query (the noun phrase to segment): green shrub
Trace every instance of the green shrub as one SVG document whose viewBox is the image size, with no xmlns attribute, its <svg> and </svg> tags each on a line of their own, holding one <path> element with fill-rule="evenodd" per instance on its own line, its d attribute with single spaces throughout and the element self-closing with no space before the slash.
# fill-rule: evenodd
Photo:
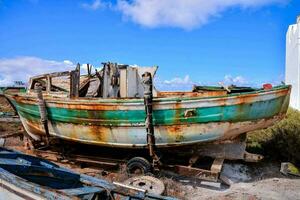
<svg viewBox="0 0 300 200">
<path fill-rule="evenodd" d="M 257 153 L 262 153 L 267 157 L 273 159 L 277 159 L 281 161 L 289 161 L 295 163 L 300 163 L 300 112 L 293 109 L 289 109 L 286 118 L 281 121 L 273 126 L 263 130 L 260 130 L 249 133 L 247 139 L 247 147 L 249 151 Z"/>
</svg>

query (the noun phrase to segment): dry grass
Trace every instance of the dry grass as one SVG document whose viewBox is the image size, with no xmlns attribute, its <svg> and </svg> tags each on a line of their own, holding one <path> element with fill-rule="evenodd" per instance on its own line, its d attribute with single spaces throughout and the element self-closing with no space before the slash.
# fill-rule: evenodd
<svg viewBox="0 0 300 200">
<path fill-rule="evenodd" d="M 267 158 L 274 159 L 282 161 L 289 161 L 299 165 L 300 163 L 300 112 L 293 109 L 289 109 L 286 118 L 281 121 L 273 126 L 263 130 L 255 131 L 248 135 L 247 142 L 248 150 L 256 153 L 260 153 L 264 154 Z"/>
</svg>

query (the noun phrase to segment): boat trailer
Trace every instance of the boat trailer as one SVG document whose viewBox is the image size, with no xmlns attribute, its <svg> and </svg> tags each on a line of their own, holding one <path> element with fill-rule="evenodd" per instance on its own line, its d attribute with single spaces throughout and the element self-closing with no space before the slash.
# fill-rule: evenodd
<svg viewBox="0 0 300 200">
<path fill-rule="evenodd" d="M 178 164 L 178 160 L 183 160 L 179 157 L 169 158 L 174 156 L 168 156 L 169 155 L 180 155 L 180 150 L 170 150 L 173 152 L 160 152 L 160 160 L 158 165 L 154 165 L 150 161 L 151 157 L 144 155 L 138 155 L 122 152 L 127 157 L 115 158 L 108 152 L 103 152 L 100 150 L 96 154 L 88 155 L 76 152 L 76 150 L 66 149 L 66 147 L 72 147 L 73 145 L 58 142 L 58 145 L 51 145 L 46 148 L 42 146 L 40 147 L 30 148 L 26 151 L 35 156 L 56 162 L 80 166 L 83 168 L 88 167 L 96 167 L 96 169 L 115 170 L 126 167 L 126 171 L 129 176 L 145 174 L 161 174 L 170 175 L 173 177 L 181 177 L 190 178 L 194 180 L 214 182 L 220 182 L 230 186 L 230 180 L 226 177 L 221 175 L 223 164 L 225 159 L 232 160 L 243 160 L 247 162 L 257 162 L 263 158 L 262 156 L 246 152 L 245 149 L 246 145 L 242 138 L 239 138 L 231 143 L 223 143 L 202 145 L 192 152 L 185 151 L 187 155 L 181 155 L 181 157 L 188 158 L 186 162 Z M 199 167 L 199 160 L 203 158 L 214 158 L 210 166 L 203 167 Z M 24 142 L 27 148 L 33 146 L 27 144 L 32 142 L 25 137 L 24 138 Z M 217 149 L 215 151 L 211 149 Z M 82 149 L 81 147 L 77 149 Z"/>
</svg>

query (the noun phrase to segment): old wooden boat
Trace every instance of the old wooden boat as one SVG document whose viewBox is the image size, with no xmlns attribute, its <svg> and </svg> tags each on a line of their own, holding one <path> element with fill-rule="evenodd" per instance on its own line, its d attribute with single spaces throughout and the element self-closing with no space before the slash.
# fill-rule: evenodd
<svg viewBox="0 0 300 200">
<path fill-rule="evenodd" d="M 74 71 L 41 75 L 31 78 L 28 89 L 26 93 L 13 93 L 5 95 L 16 108 L 25 129 L 33 140 L 40 141 L 47 135 L 67 140 L 83 143 L 104 146 L 131 148 L 140 148 L 147 147 L 147 130 L 145 120 L 149 114 L 145 108 L 143 80 L 143 75 L 146 71 L 154 77 L 157 67 L 141 67 L 104 63 L 102 70 L 93 74 L 81 76 L 78 69 Z M 181 146 L 217 141 L 222 141 L 235 138 L 244 133 L 258 129 L 262 129 L 270 126 L 284 117 L 288 108 L 291 87 L 287 85 L 255 89 L 251 88 L 225 87 L 196 87 L 190 92 L 161 92 L 152 87 L 152 109 L 150 114 L 153 119 L 153 128 L 155 135 L 155 144 L 157 148 Z M 45 118 L 40 106 L 41 99 L 45 102 L 46 120 L 40 120 Z M 36 87 L 37 83 L 42 90 L 42 97 L 38 98 Z M 66 77 L 63 81 L 57 78 Z"/>
<path fill-rule="evenodd" d="M 175 200 L 175 198 L 151 194 L 142 191 L 137 188 L 130 187 L 136 191 L 128 192 L 125 184 L 122 188 L 115 184 L 109 182 L 105 180 L 73 172 L 68 169 L 60 167 L 53 163 L 43 159 L 24 154 L 3 148 L 0 147 L 0 199 L 27 200 L 36 200 L 47 199 L 66 200 L 70 199 L 98 200 L 129 199 L 145 199 L 150 200 L 154 199 L 169 200 Z"/>
</svg>

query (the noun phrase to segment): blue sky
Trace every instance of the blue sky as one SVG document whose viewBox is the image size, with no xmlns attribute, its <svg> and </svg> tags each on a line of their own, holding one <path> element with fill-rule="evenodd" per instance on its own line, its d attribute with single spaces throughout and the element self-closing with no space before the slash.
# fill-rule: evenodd
<svg viewBox="0 0 300 200">
<path fill-rule="evenodd" d="M 284 79 L 285 55 L 285 37 L 288 26 L 295 23 L 297 17 L 300 13 L 300 0 L 213 0 L 209 1 L 199 0 L 133 0 L 129 1 L 121 0 L 110 1 L 98 0 L 62 0 L 58 1 L 46 0 L 0 0 L 0 84 L 6 84 L 14 79 L 25 80 L 33 74 L 72 68 L 74 63 L 91 63 L 98 67 L 102 61 L 108 61 L 145 66 L 158 65 L 158 84 L 162 89 L 173 87 L 187 89 L 193 84 L 216 84 L 220 81 L 248 85 L 258 85 L 266 82 L 277 83 Z"/>
</svg>

